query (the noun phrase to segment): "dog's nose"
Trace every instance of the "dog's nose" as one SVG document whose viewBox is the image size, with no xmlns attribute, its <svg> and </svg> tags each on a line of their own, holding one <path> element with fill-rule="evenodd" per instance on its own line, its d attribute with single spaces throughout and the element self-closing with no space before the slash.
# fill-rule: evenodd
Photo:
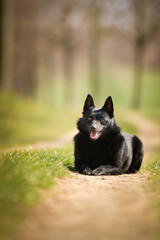
<svg viewBox="0 0 160 240">
<path fill-rule="evenodd" d="M 96 127 L 95 126 L 91 126 L 91 131 L 95 131 Z"/>
</svg>

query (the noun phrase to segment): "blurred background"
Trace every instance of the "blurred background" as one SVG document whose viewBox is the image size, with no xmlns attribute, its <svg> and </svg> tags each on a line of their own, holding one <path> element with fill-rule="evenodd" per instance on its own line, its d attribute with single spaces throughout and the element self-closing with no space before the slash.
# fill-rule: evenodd
<svg viewBox="0 0 160 240">
<path fill-rule="evenodd" d="M 111 94 L 115 105 L 116 112 L 126 108 L 133 108 L 138 110 L 160 123 L 160 0 L 67 0 L 0 0 L 0 7 L 0 148 L 26 144 L 32 142 L 55 139 L 70 129 L 74 129 L 76 120 L 80 115 L 85 98 L 88 93 L 93 95 L 96 105 L 101 106 L 107 97 Z"/>
</svg>

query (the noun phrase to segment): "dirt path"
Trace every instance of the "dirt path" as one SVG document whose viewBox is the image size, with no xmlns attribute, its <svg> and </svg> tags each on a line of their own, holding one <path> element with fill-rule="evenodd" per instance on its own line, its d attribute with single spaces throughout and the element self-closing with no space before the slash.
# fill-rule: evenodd
<svg viewBox="0 0 160 240">
<path fill-rule="evenodd" d="M 148 207 L 150 201 L 154 196 L 146 190 L 147 180 L 147 173 L 141 173 L 128 175 L 95 177 L 96 176 L 86 176 L 74 173 L 72 173 L 71 176 L 64 180 L 57 179 L 57 185 L 49 193 L 47 192 L 44 198 L 34 210 L 28 214 L 28 217 L 23 225 L 17 232 L 13 238 L 15 240 L 71 240 L 91 240 L 115 240 L 130 240 L 134 239 L 147 240 L 156 239 L 156 233 L 157 225 L 154 220 L 154 216 L 152 212 Z M 151 122 L 132 112 L 127 112 L 127 121 L 134 122 L 139 128 L 139 136 L 144 143 L 145 153 L 145 158 L 150 155 L 159 142 L 160 133 L 158 127 Z"/>
</svg>

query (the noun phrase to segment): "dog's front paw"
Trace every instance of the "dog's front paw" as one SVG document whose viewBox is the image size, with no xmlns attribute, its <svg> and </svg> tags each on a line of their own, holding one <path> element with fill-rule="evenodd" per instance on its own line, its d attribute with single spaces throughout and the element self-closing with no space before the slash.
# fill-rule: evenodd
<svg viewBox="0 0 160 240">
<path fill-rule="evenodd" d="M 101 167 L 96 168 L 93 172 L 92 170 L 92 174 L 96 176 L 105 175 L 106 173 L 106 172 L 103 167 L 99 166 Z"/>
<path fill-rule="evenodd" d="M 92 170 L 88 167 L 87 166 L 83 172 L 83 174 L 90 175 L 92 175 Z"/>
</svg>

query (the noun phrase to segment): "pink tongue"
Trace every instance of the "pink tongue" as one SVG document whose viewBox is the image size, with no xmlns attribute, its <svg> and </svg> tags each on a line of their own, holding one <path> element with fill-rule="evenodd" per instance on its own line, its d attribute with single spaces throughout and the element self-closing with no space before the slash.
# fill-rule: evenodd
<svg viewBox="0 0 160 240">
<path fill-rule="evenodd" d="M 98 132 L 91 132 L 90 135 L 91 140 L 92 139 L 96 139 L 98 135 Z"/>
</svg>

